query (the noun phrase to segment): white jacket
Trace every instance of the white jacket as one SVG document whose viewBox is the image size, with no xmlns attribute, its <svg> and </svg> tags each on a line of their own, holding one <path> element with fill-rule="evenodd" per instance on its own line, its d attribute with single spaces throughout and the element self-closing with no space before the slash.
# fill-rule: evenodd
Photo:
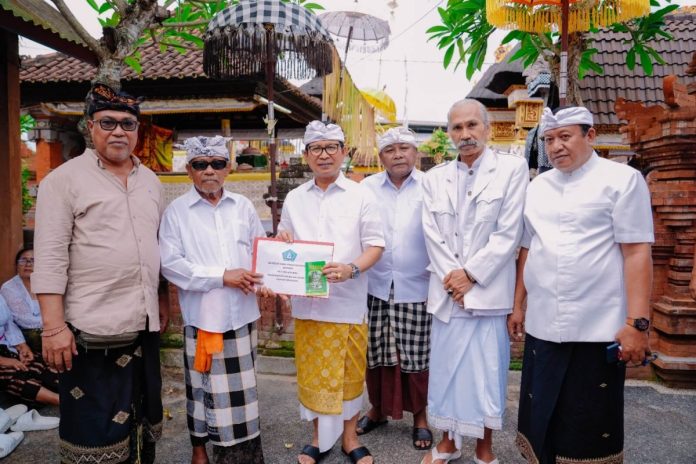
<svg viewBox="0 0 696 464">
<path fill-rule="evenodd" d="M 515 258 L 523 228 L 522 216 L 526 189 L 529 182 L 528 168 L 524 159 L 511 155 L 498 154 L 487 148 L 483 154 L 472 192 L 475 219 L 467 257 L 455 257 L 457 245 L 455 234 L 458 224 L 455 213 L 459 208 L 457 204 L 457 162 L 453 161 L 436 167 L 426 173 L 423 183 L 423 224 L 426 246 L 431 262 L 429 269 L 431 273 L 428 297 L 428 311 L 444 322 L 448 322 L 455 303 L 443 288 L 443 279 L 452 270 L 465 268 L 477 282 L 464 297 L 464 309 L 475 309 L 479 315 L 482 310 L 508 310 L 512 308 L 515 282 Z"/>
</svg>

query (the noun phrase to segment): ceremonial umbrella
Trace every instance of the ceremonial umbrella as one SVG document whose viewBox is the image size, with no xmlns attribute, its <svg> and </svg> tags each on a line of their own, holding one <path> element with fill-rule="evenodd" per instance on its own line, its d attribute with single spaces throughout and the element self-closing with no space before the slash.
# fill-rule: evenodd
<svg viewBox="0 0 696 464">
<path fill-rule="evenodd" d="M 276 150 L 273 84 L 277 70 L 286 78 L 307 79 L 328 74 L 332 71 L 332 38 L 315 15 L 300 5 L 273 0 L 250 0 L 226 8 L 215 15 L 208 25 L 204 38 L 204 70 L 209 77 L 221 79 L 257 76 L 264 73 L 267 85 L 268 114 L 265 120 L 268 129 L 271 178 L 270 200 L 272 213 L 273 233 L 277 233 L 277 222 Z"/>
<path fill-rule="evenodd" d="M 336 47 L 345 47 L 344 68 L 347 61 L 348 49 L 364 53 L 373 53 L 384 50 L 389 44 L 389 38 L 391 31 L 388 22 L 368 14 L 348 11 L 332 11 L 319 15 L 319 19 L 324 26 L 336 39 Z"/>
<path fill-rule="evenodd" d="M 561 105 L 565 105 L 567 81 L 568 33 L 587 31 L 592 27 L 605 27 L 615 23 L 650 14 L 650 0 L 486 0 L 486 18 L 489 23 L 499 28 L 518 30 L 540 34 L 547 32 L 561 31 L 561 51 L 559 93 Z"/>
<path fill-rule="evenodd" d="M 371 88 L 359 90 L 367 102 L 375 108 L 375 110 L 391 122 L 396 122 L 396 106 L 392 98 L 384 91 Z"/>
</svg>

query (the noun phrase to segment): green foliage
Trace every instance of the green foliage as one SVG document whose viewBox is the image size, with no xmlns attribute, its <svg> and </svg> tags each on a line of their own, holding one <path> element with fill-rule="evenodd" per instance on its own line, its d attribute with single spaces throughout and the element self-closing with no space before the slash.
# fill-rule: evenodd
<svg viewBox="0 0 696 464">
<path fill-rule="evenodd" d="M 207 0 L 203 1 L 189 0 L 164 0 L 163 5 L 170 10 L 171 16 L 159 24 L 154 24 L 147 30 L 145 35 L 137 40 L 136 45 L 140 47 L 152 43 L 158 43 L 161 53 L 171 49 L 183 54 L 188 50 L 202 48 L 204 44 L 202 37 L 209 21 L 219 12 L 229 6 L 237 4 L 240 0 Z M 97 14 L 99 22 L 102 27 L 116 28 L 121 23 L 121 16 L 114 6 L 114 0 L 85 0 L 91 9 Z M 124 59 L 125 64 L 138 73 L 142 73 L 141 54 L 137 49 L 133 54 Z M 324 9 L 323 5 L 305 0 L 279 0 L 286 3 L 295 3 L 313 12 Z M 125 0 L 127 4 L 133 4 L 138 0 Z"/>
<path fill-rule="evenodd" d="M 433 132 L 429 140 L 419 146 L 418 150 L 434 158 L 436 163 L 439 163 L 445 160 L 453 159 L 455 157 L 454 152 L 455 150 L 447 133 L 440 128 L 436 128 Z"/>
<path fill-rule="evenodd" d="M 22 166 L 21 177 L 22 201 L 22 211 L 25 215 L 32 207 L 34 203 L 34 198 L 30 194 L 28 188 L 28 181 L 31 175 L 29 169 L 24 165 Z"/>
<path fill-rule="evenodd" d="M 679 6 L 670 4 L 653 12 L 650 15 L 633 20 L 626 23 L 618 23 L 611 26 L 611 29 L 616 32 L 626 33 L 630 37 L 623 43 L 630 46 L 627 52 L 626 63 L 628 69 L 633 70 L 636 64 L 636 57 L 638 57 L 641 67 L 647 76 L 652 75 L 654 64 L 665 64 L 664 60 L 654 48 L 649 45 L 649 42 L 659 37 L 672 40 L 673 36 L 664 30 L 665 24 L 664 16 L 680 7 Z M 651 0 L 651 5 L 655 7 L 660 6 L 658 1 Z"/>
<path fill-rule="evenodd" d="M 22 134 L 27 133 L 27 132 L 35 127 L 35 119 L 29 114 L 25 114 L 20 116 L 20 134 Z"/>
<path fill-rule="evenodd" d="M 486 19 L 486 0 L 448 0 L 447 8 L 439 8 L 441 22 L 425 31 L 429 36 L 428 40 L 437 40 L 438 49 L 444 50 L 443 65 L 447 69 L 453 62 L 455 71 L 461 63 L 466 62 L 466 77 L 470 80 L 475 70 L 481 70 L 486 55 L 488 38 L 496 28 L 490 25 Z M 672 36 L 664 30 L 665 23 L 664 19 L 665 15 L 677 9 L 679 5 L 672 5 L 670 0 L 651 0 L 651 6 L 655 9 L 649 15 L 626 22 L 613 24 L 610 29 L 628 34 L 626 62 L 628 69 L 633 70 L 638 62 L 647 75 L 651 75 L 655 64 L 664 64 L 664 60 L 655 49 L 649 46 L 649 42 L 659 36 L 671 40 Z M 513 30 L 503 40 L 504 44 L 517 39 L 521 47 L 509 61 L 520 60 L 525 68 L 531 65 L 541 56 L 560 56 L 560 35 L 556 33 L 536 34 Z M 590 71 L 600 74 L 604 73 L 602 67 L 592 59 L 598 50 L 588 47 L 592 39 L 585 37 L 585 49 L 580 58 L 577 77 L 582 80 Z"/>
<path fill-rule="evenodd" d="M 429 40 L 437 40 L 437 48 L 444 50 L 443 65 L 446 69 L 454 61 L 455 71 L 461 64 L 466 62 L 466 75 L 469 80 L 476 70 L 480 70 L 484 62 L 486 54 L 488 39 L 495 28 L 486 21 L 485 12 L 485 0 L 449 0 L 446 8 L 438 8 L 441 20 L 441 25 L 432 26 L 425 33 L 430 35 Z"/>
</svg>

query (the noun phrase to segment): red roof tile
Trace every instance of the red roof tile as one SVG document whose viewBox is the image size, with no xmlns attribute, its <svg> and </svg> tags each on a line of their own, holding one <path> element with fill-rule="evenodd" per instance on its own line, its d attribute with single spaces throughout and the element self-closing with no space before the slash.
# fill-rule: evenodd
<svg viewBox="0 0 696 464">
<path fill-rule="evenodd" d="M 641 101 L 648 105 L 661 104 L 663 99 L 662 88 L 664 77 L 671 74 L 677 75 L 682 82 L 687 81 L 687 68 L 696 47 L 696 14 L 681 13 L 665 17 L 666 30 L 674 36 L 674 40 L 670 41 L 660 38 L 652 42 L 651 46 L 657 50 L 665 61 L 665 65 L 655 65 L 652 76 L 646 76 L 639 64 L 631 71 L 625 65 L 625 52 L 629 46 L 623 43 L 627 39 L 627 35 L 604 30 L 592 36 L 594 39 L 590 46 L 598 49 L 599 53 L 594 56 L 597 63 L 604 67 L 604 76 L 591 73 L 579 82 L 580 92 L 583 102 L 594 115 L 596 124 L 620 124 L 614 112 L 614 102 L 618 96 L 630 101 Z"/>
<path fill-rule="evenodd" d="M 171 49 L 160 53 L 158 46 L 148 46 L 142 50 L 142 74 L 137 74 L 130 66 L 124 69 L 122 76 L 123 80 L 146 79 L 162 79 L 192 77 L 206 77 L 203 71 L 203 50 L 189 50 L 184 55 Z M 60 53 L 55 53 L 22 60 L 20 78 L 22 82 L 80 82 L 89 81 L 94 78 L 96 71 L 95 67 Z"/>
</svg>

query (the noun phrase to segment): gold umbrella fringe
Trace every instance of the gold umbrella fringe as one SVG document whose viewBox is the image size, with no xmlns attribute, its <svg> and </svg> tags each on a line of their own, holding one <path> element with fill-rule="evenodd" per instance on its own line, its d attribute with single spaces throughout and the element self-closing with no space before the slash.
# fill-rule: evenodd
<svg viewBox="0 0 696 464">
<path fill-rule="evenodd" d="M 330 120 L 334 121 L 342 127 L 346 138 L 346 146 L 355 149 L 352 164 L 358 166 L 377 166 L 377 159 L 375 131 L 375 120 L 374 109 L 365 99 L 353 82 L 348 70 L 344 69 L 341 76 L 342 64 L 338 52 L 334 46 L 333 50 L 332 65 L 333 72 L 324 76 L 323 110 Z"/>
<path fill-rule="evenodd" d="M 486 0 L 486 14 L 487 20 L 490 24 L 503 29 L 515 29 L 540 34 L 551 31 L 560 31 L 562 15 L 561 0 Z M 592 27 L 606 27 L 617 22 L 623 22 L 633 18 L 644 16 L 650 13 L 650 0 L 591 0 L 577 1 L 571 0 L 568 28 L 569 33 L 587 31 Z"/>
</svg>

